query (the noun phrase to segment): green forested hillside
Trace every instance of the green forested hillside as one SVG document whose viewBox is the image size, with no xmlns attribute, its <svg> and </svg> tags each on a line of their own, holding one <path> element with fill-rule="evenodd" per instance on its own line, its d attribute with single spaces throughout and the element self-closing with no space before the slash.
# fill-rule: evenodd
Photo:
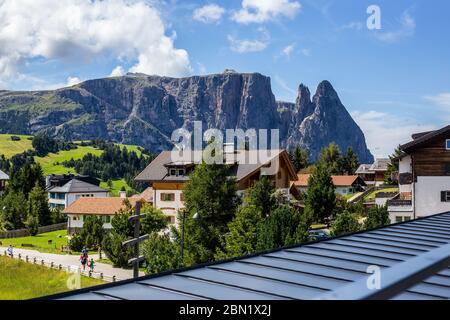
<svg viewBox="0 0 450 320">
<path fill-rule="evenodd" d="M 55 174 L 77 174 L 75 168 L 67 167 L 62 164 L 66 161 L 75 160 L 79 160 L 89 153 L 95 156 L 100 156 L 104 151 L 96 147 L 83 145 L 83 141 L 76 141 L 77 148 L 69 150 L 62 150 L 56 153 L 49 153 L 44 157 L 34 156 L 34 160 L 42 166 L 43 172 L 44 175 Z M 28 150 L 34 150 L 32 143 L 32 136 L 4 134 L 0 134 L 0 156 L 4 155 L 6 159 L 10 159 L 15 155 L 20 154 Z M 127 190 L 131 189 L 127 184 L 124 179 L 112 179 L 110 185 L 106 182 L 102 182 L 101 186 L 108 189 L 111 189 L 113 195 L 117 195 L 120 189 L 124 186 Z M 142 148 L 134 145 L 115 144 L 122 148 L 126 147 L 128 151 L 134 151 L 140 157 L 142 153 Z M 12 136 L 20 138 L 20 140 L 12 140 Z"/>
</svg>

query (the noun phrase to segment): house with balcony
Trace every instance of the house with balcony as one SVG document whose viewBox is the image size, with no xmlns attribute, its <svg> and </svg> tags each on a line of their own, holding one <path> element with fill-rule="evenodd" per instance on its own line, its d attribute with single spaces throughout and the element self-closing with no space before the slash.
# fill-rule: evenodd
<svg viewBox="0 0 450 320">
<path fill-rule="evenodd" d="M 127 204 L 124 198 L 116 197 L 93 198 L 89 197 L 81 197 L 76 200 L 63 211 L 67 216 L 67 230 L 69 235 L 79 232 L 83 227 L 85 218 L 88 216 L 97 216 L 101 217 L 103 224 L 103 228 L 107 230 L 112 229 L 111 220 L 120 210 L 125 209 Z M 133 209 L 138 201 L 145 202 L 143 199 L 133 198 L 128 198 L 129 203 Z"/>
<path fill-rule="evenodd" d="M 335 187 L 336 193 L 343 196 L 347 196 L 355 193 L 363 191 L 366 186 L 365 182 L 357 175 L 348 176 L 342 175 L 336 175 L 331 177 L 333 184 Z M 297 174 L 297 180 L 293 182 L 300 192 L 306 192 L 308 189 L 308 182 L 311 175 L 309 174 Z"/>
<path fill-rule="evenodd" d="M 238 194 L 242 196 L 249 187 L 262 176 L 266 176 L 271 182 L 273 187 L 290 199 L 294 199 L 299 195 L 292 182 L 297 179 L 297 175 L 286 150 L 234 150 L 233 146 L 225 146 L 224 151 L 224 156 L 225 162 L 229 167 L 229 176 L 235 178 L 237 185 Z M 181 161 L 173 159 L 173 151 L 164 151 L 157 156 L 135 179 L 135 181 L 147 183 L 151 185 L 152 196 L 148 195 L 146 196 L 152 200 L 154 207 L 159 209 L 169 217 L 171 223 L 176 224 L 178 211 L 184 207 L 184 200 L 183 191 L 185 184 L 189 179 L 189 175 L 202 160 L 202 150 L 190 151 L 187 157 Z"/>
<path fill-rule="evenodd" d="M 62 186 L 56 185 L 52 186 L 47 189 L 48 195 L 49 204 L 50 208 L 57 208 L 64 209 L 68 207 L 76 200 L 80 198 L 109 197 L 109 190 L 103 189 L 96 185 L 80 180 L 76 178 L 72 178 Z"/>
<path fill-rule="evenodd" d="M 448 211 L 450 211 L 450 125 L 441 129 L 429 132 L 419 133 L 412 135 L 412 141 L 401 146 L 402 155 L 398 157 L 399 165 L 398 179 L 399 183 L 399 194 L 394 198 L 387 202 L 389 214 L 392 222 L 400 222 L 428 216 Z"/>
<path fill-rule="evenodd" d="M 9 180 L 9 176 L 7 174 L 0 170 L 0 197 L 3 194 L 6 186 L 7 181 Z"/>
<path fill-rule="evenodd" d="M 355 173 L 357 175 L 369 186 L 379 186 L 383 184 L 385 179 L 385 175 L 388 169 L 389 164 L 391 163 L 390 159 L 386 158 L 380 158 L 375 160 L 375 162 L 371 164 L 361 164 L 358 168 Z"/>
</svg>

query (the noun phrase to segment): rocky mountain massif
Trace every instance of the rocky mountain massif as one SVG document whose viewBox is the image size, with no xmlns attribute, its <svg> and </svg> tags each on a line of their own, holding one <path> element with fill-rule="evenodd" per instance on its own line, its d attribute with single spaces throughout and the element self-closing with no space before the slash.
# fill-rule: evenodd
<svg viewBox="0 0 450 320">
<path fill-rule="evenodd" d="M 336 92 L 327 80 L 320 83 L 315 94 L 312 98 L 308 88 L 300 84 L 296 103 L 278 102 L 271 91 L 270 78 L 257 73 L 243 74 L 228 70 L 221 74 L 180 78 L 172 78 L 139 74 L 130 74 L 120 77 L 90 80 L 74 86 L 51 91 L 26 92 L 0 91 L 0 133 L 33 134 L 44 130 L 52 135 L 74 140 L 101 138 L 121 143 L 141 145 L 155 152 L 171 148 L 170 138 L 173 130 L 182 127 L 191 128 L 194 121 L 202 121 L 204 130 L 208 128 L 274 129 L 279 127 L 282 147 L 294 147 L 298 143 L 310 151 L 312 159 L 316 159 L 320 149 L 334 141 L 344 150 L 349 146 L 357 153 L 361 162 L 370 162 L 374 159 L 366 145 L 364 134 L 342 104 Z"/>
</svg>

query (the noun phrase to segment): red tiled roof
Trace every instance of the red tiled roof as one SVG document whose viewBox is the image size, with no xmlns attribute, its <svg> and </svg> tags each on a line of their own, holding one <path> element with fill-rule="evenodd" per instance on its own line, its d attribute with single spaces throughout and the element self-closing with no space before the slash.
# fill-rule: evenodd
<svg viewBox="0 0 450 320">
<path fill-rule="evenodd" d="M 336 186 L 351 186 L 358 179 L 358 175 L 353 175 L 351 176 L 332 176 L 333 184 Z M 298 187 L 307 187 L 310 174 L 298 174 L 298 179 L 293 183 Z"/>
<path fill-rule="evenodd" d="M 116 214 L 119 210 L 125 208 L 124 198 L 115 197 L 97 198 L 92 198 L 87 197 L 83 198 L 79 198 L 63 211 L 66 214 L 89 215 L 112 215 Z M 132 207 L 134 207 L 138 201 L 144 201 L 146 200 L 135 198 L 128 198 L 129 201 Z"/>
</svg>

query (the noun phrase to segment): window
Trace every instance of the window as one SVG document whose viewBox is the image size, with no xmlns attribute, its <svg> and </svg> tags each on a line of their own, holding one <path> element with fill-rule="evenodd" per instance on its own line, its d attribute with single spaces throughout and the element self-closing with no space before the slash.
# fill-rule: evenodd
<svg viewBox="0 0 450 320">
<path fill-rule="evenodd" d="M 446 142 L 446 150 L 450 150 L 450 139 L 447 139 Z"/>
<path fill-rule="evenodd" d="M 180 193 L 180 201 L 184 202 L 185 198 L 184 200 L 184 194 L 182 193 Z"/>
<path fill-rule="evenodd" d="M 175 194 L 173 193 L 161 193 L 161 198 L 160 196 L 161 201 L 167 201 L 165 202 L 174 201 L 175 199 Z"/>
<path fill-rule="evenodd" d="M 176 169 L 170 169 L 169 172 L 170 177 L 171 176 L 175 176 L 176 174 Z"/>
<path fill-rule="evenodd" d="M 411 220 L 411 217 L 409 216 L 396 216 L 395 219 L 396 223 L 399 223 L 409 221 Z"/>
<path fill-rule="evenodd" d="M 111 221 L 111 217 L 109 216 L 102 216 L 102 222 L 105 223 L 110 223 Z"/>
<path fill-rule="evenodd" d="M 442 191 L 441 194 L 441 202 L 450 202 L 450 191 Z"/>
</svg>

